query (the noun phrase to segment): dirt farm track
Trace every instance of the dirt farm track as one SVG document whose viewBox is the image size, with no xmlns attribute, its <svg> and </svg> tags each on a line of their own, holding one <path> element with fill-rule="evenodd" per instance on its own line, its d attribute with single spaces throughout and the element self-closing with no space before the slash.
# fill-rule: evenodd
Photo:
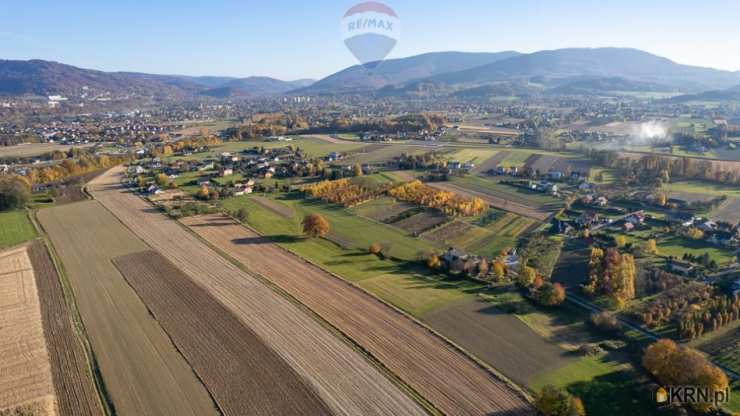
<svg viewBox="0 0 740 416">
<path fill-rule="evenodd" d="M 307 306 L 363 347 L 411 387 L 447 415 L 521 415 L 534 414 L 534 410 L 512 387 L 485 371 L 469 358 L 414 321 L 377 300 L 368 294 L 312 265 L 276 245 L 264 242 L 258 234 L 220 215 L 186 218 L 183 222 L 201 236 L 252 270 L 264 276 Z"/>
<path fill-rule="evenodd" d="M 425 413 L 424 409 L 358 351 L 337 336 L 305 310 L 266 286 L 263 282 L 238 268 L 179 224 L 163 215 L 137 196 L 124 190 L 120 184 L 122 168 L 116 168 L 97 178 L 88 187 L 89 191 L 124 224 L 149 246 L 141 251 L 154 249 L 164 256 L 193 281 L 204 289 L 253 332 L 305 380 L 335 415 L 419 415 Z"/>
</svg>

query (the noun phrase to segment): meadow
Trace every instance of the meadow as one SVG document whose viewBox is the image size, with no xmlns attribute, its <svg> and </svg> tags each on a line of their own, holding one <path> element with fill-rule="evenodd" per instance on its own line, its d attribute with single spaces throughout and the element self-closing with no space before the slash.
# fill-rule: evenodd
<svg viewBox="0 0 740 416">
<path fill-rule="evenodd" d="M 6 212 L 0 212 L 0 248 L 13 246 L 35 238 L 37 234 L 35 229 L 28 218 L 28 214 L 24 211 L 10 211 Z"/>
</svg>

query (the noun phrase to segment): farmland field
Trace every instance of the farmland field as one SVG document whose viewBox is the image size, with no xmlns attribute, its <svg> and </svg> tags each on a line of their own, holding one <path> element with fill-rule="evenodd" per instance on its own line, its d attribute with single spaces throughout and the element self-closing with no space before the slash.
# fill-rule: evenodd
<svg viewBox="0 0 740 416">
<path fill-rule="evenodd" d="M 729 223 L 734 224 L 740 223 L 740 197 L 733 197 L 730 198 L 714 210 L 710 215 L 708 216 L 716 221 L 724 221 Z"/>
<path fill-rule="evenodd" d="M 369 415 L 422 414 L 422 408 L 360 353 L 338 337 L 303 309 L 266 286 L 262 281 L 238 268 L 176 222 L 162 215 L 140 198 L 125 191 L 120 185 L 121 168 L 115 168 L 97 179 L 89 186 L 94 196 L 109 209 L 135 233 L 151 246 L 145 249 L 153 248 L 165 256 L 194 281 L 206 290 L 284 359 L 303 379 L 307 380 L 334 414 L 348 415 L 365 414 Z M 276 260 L 261 254 L 261 260 L 278 266 Z M 260 239 L 250 240 L 262 248 Z"/>
<path fill-rule="evenodd" d="M 311 388 L 303 382 L 291 367 L 204 289 L 197 285 L 169 261 L 156 252 L 146 251 L 113 259 L 116 266 L 136 291 L 203 381 L 224 415 L 240 415 L 248 408 L 250 415 L 330 415 L 330 411 Z"/>
<path fill-rule="evenodd" d="M 0 363 L 0 409 L 5 409 L 22 414 L 24 410 L 31 410 L 31 415 L 57 415 L 54 390 L 49 355 L 46 346 L 39 300 L 33 269 L 25 246 L 0 253 L 0 349 L 2 356 Z"/>
<path fill-rule="evenodd" d="M 50 143 L 32 143 L 30 144 L 23 144 L 11 146 L 0 146 L 0 158 L 8 157 L 12 158 L 29 157 L 39 156 L 57 151 L 66 151 L 74 147 L 80 149 L 90 147 L 94 145 L 93 143 L 74 145 L 62 145 Z"/>
<path fill-rule="evenodd" d="M 425 231 L 436 227 L 447 222 L 447 217 L 440 213 L 429 210 L 411 216 L 396 222 L 393 225 L 406 231 L 410 234 L 415 236 Z"/>
<path fill-rule="evenodd" d="M 325 217 L 330 223 L 332 232 L 331 236 L 333 240 L 342 247 L 365 250 L 372 244 L 376 242 L 387 244 L 390 248 L 389 252 L 391 256 L 403 259 L 414 259 L 419 250 L 430 250 L 439 247 L 428 241 L 408 235 L 405 231 L 399 228 L 356 215 L 352 209 L 347 209 L 341 206 L 329 204 L 314 199 L 308 200 L 290 194 L 276 199 L 273 203 L 284 205 L 293 209 L 295 213 L 294 217 L 289 219 L 282 217 L 286 220 L 282 224 L 285 235 L 299 235 L 301 228 L 300 223 L 305 215 L 317 213 Z M 224 201 L 224 206 L 231 211 L 244 207 L 254 206 L 253 197 L 237 197 Z"/>
<path fill-rule="evenodd" d="M 51 370 L 60 416 L 94 416 L 102 414 L 100 400 L 93 381 L 87 356 L 73 326 L 72 313 L 65 300 L 64 290 L 54 265 L 44 244 L 40 241 L 35 241 L 30 247 L 28 253 L 33 266 L 36 284 L 41 301 L 41 312 L 51 366 Z"/>
<path fill-rule="evenodd" d="M 497 212 L 497 217 L 489 224 L 483 226 L 460 220 L 449 223 L 424 234 L 423 237 L 431 241 L 442 242 L 446 246 L 457 248 L 467 252 L 493 258 L 504 249 L 515 247 L 519 236 L 536 224 L 535 220 L 507 212 Z"/>
<path fill-rule="evenodd" d="M 394 274 L 385 274 L 360 281 L 358 285 L 376 296 L 417 317 L 457 302 L 469 300 L 474 297 L 473 293 L 476 289 L 480 289 L 480 285 L 463 281 L 452 282 L 439 278 L 433 278 L 426 276 L 422 276 Z"/>
<path fill-rule="evenodd" d="M 497 150 L 492 149 L 478 148 L 468 148 L 466 149 L 458 150 L 448 156 L 448 159 L 453 160 L 459 161 L 463 163 L 472 163 L 476 165 L 479 165 L 488 160 L 496 154 Z"/>
<path fill-rule="evenodd" d="M 404 212 L 415 208 L 415 206 L 409 203 L 401 202 L 389 197 L 385 197 L 372 200 L 352 208 L 352 211 L 358 215 L 382 222 L 396 217 Z"/>
<path fill-rule="evenodd" d="M 295 214 L 294 210 L 290 207 L 286 205 L 265 197 L 258 196 L 254 196 L 253 199 L 256 203 L 262 206 L 280 216 L 287 219 L 293 218 Z"/>
<path fill-rule="evenodd" d="M 494 169 L 498 167 L 501 162 L 510 156 L 511 152 L 507 151 L 499 151 L 487 160 L 482 161 L 479 165 L 474 168 L 474 173 L 482 173 L 487 172 Z"/>
<path fill-rule="evenodd" d="M 361 148 L 357 150 L 358 154 L 339 161 L 343 165 L 352 165 L 357 163 L 364 164 L 378 164 L 388 162 L 404 153 L 408 155 L 421 154 L 428 152 L 431 149 L 419 146 L 383 145 L 367 145 L 367 148 Z"/>
<path fill-rule="evenodd" d="M 714 336 L 710 339 L 702 342 L 695 347 L 708 354 L 719 363 L 737 372 L 740 372 L 740 327 L 736 327 L 718 336 Z"/>
<path fill-rule="evenodd" d="M 261 274 L 349 336 L 405 382 L 443 412 L 450 414 L 489 414 L 499 412 L 510 414 L 529 414 L 534 413 L 525 400 L 510 386 L 482 370 L 475 363 L 417 324 L 365 293 L 275 245 L 264 242 L 258 234 L 218 215 L 184 219 L 195 232 L 239 261 L 251 270 Z"/>
<path fill-rule="evenodd" d="M 451 182 L 428 183 L 431 186 L 465 196 L 481 198 L 487 203 L 496 208 L 505 210 L 541 221 L 547 220 L 555 206 L 559 204 L 558 200 L 542 195 L 529 194 L 526 190 L 520 190 L 491 182 L 478 178 L 467 177 Z"/>
<path fill-rule="evenodd" d="M 557 368 L 567 363 L 566 351 L 546 341 L 514 316 L 504 312 L 495 306 L 480 300 L 472 300 L 467 302 L 456 304 L 448 308 L 423 316 L 422 319 L 445 335 L 453 339 L 464 348 L 484 360 L 521 385 L 527 385 L 534 376 Z"/>
<path fill-rule="evenodd" d="M 112 258 L 149 249 L 99 203 L 94 200 L 45 209 L 38 212 L 38 218 L 50 238 L 64 268 L 65 274 L 73 290 L 76 303 L 108 393 L 115 410 L 121 414 L 145 414 L 216 415 L 215 407 L 206 390 L 160 326 L 151 316 L 141 300 L 111 263 Z"/>
<path fill-rule="evenodd" d="M 25 211 L 9 211 L 0 213 L 0 248 L 13 246 L 32 239 L 36 236 L 36 232 Z"/>
</svg>

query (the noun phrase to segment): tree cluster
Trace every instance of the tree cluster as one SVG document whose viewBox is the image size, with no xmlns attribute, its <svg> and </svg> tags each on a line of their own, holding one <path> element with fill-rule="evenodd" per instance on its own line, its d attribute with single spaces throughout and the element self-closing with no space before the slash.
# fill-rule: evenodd
<svg viewBox="0 0 740 416">
<path fill-rule="evenodd" d="M 389 195 L 399 200 L 413 203 L 430 208 L 436 209 L 447 215 L 454 216 L 472 216 L 482 214 L 488 208 L 484 201 L 478 198 L 469 198 L 460 196 L 448 191 L 444 191 L 425 185 L 420 181 L 416 180 L 393 188 L 388 191 Z"/>
<path fill-rule="evenodd" d="M 658 341 L 647 348 L 643 357 L 643 365 L 662 385 L 687 386 L 698 386 L 707 388 L 711 391 L 720 391 L 728 388 L 728 379 L 722 370 L 712 364 L 700 353 L 691 349 L 678 346 L 674 341 L 664 339 Z M 706 412 L 712 409 L 712 403 L 698 403 L 691 405 L 698 411 Z"/>
<path fill-rule="evenodd" d="M 535 406 L 540 413 L 545 416 L 585 416 L 586 412 L 583 404 L 580 398 L 571 396 L 564 390 L 551 385 L 546 385 L 541 391 L 536 394 L 535 401 Z"/>
<path fill-rule="evenodd" d="M 628 301 L 635 298 L 635 290 L 636 268 L 634 257 L 628 254 L 621 254 L 617 248 L 609 248 L 605 251 L 599 248 L 593 247 L 591 253 L 589 264 L 589 281 L 583 288 L 585 293 L 591 296 L 600 295 L 606 296 L 613 300 L 617 306 L 621 307 Z"/>
<path fill-rule="evenodd" d="M 16 176 L 0 176 L 0 211 L 3 211 L 15 209 L 22 209 L 29 200 L 30 198 L 30 184 L 24 177 Z"/>
</svg>

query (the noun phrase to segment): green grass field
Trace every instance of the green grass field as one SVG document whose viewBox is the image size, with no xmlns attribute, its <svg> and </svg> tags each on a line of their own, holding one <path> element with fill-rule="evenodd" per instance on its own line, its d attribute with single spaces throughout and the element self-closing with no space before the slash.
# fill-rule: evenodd
<svg viewBox="0 0 740 416">
<path fill-rule="evenodd" d="M 37 234 L 25 211 L 0 212 L 0 248 L 13 246 L 35 238 Z"/>
<path fill-rule="evenodd" d="M 459 150 L 449 155 L 449 160 L 454 160 L 459 161 L 465 163 L 469 162 L 473 163 L 477 165 L 485 161 L 496 154 L 499 151 L 491 149 L 469 148 L 471 149 L 465 149 Z"/>
<path fill-rule="evenodd" d="M 716 197 L 722 196 L 735 197 L 740 197 L 740 187 L 729 185 L 724 185 L 715 183 L 692 180 L 690 181 L 677 181 L 664 185 L 662 189 L 665 192 L 684 192 L 708 195 Z"/>
<path fill-rule="evenodd" d="M 368 244 L 352 250 L 343 248 L 325 239 L 305 239 L 300 236 L 300 220 L 306 212 L 317 212 L 310 205 L 307 207 L 295 201 L 284 201 L 296 211 L 294 218 L 286 219 L 248 197 L 239 197 L 226 200 L 224 206 L 230 210 L 245 207 L 249 210 L 248 224 L 263 234 L 272 238 L 278 244 L 338 275 L 349 281 L 354 282 L 384 300 L 417 317 L 457 301 L 468 299 L 479 286 L 465 281 L 447 282 L 427 275 L 425 271 L 407 263 L 381 259 L 377 256 L 366 253 Z M 368 234 L 369 229 L 376 228 L 369 233 L 377 237 L 379 233 L 396 233 L 395 229 L 349 214 L 358 220 L 338 220 L 337 214 L 325 211 L 319 211 L 328 218 L 334 228 L 341 222 L 340 228 L 345 232 L 345 227 L 362 227 L 363 232 L 348 233 L 345 235 Z M 429 247 L 429 243 L 420 241 L 412 248 Z M 356 237 L 372 241 L 366 235 Z"/>
<path fill-rule="evenodd" d="M 634 374 L 629 364 L 620 358 L 615 358 L 611 353 L 591 357 L 587 356 L 553 371 L 538 377 L 531 383 L 530 387 L 537 391 L 546 385 L 553 385 L 564 388 L 572 394 L 581 398 L 589 414 L 604 416 L 647 415 L 655 414 L 656 408 L 649 395 L 640 393 L 640 377 Z"/>
<path fill-rule="evenodd" d="M 300 235 L 300 222 L 304 216 L 313 213 L 318 213 L 324 216 L 331 224 L 331 236 L 341 240 L 353 249 L 365 250 L 372 244 L 376 242 L 387 245 L 389 249 L 390 255 L 405 260 L 414 260 L 420 251 L 429 251 L 439 248 L 428 241 L 409 236 L 404 231 L 354 214 L 351 210 L 335 205 L 326 204 L 317 200 L 307 200 L 295 194 L 295 198 L 285 199 L 279 199 L 278 201 L 294 209 L 296 216 L 292 220 L 281 219 L 283 224 L 274 224 L 273 227 L 281 226 L 279 232 L 293 236 Z M 229 210 L 234 210 L 250 202 L 248 196 L 224 200 L 224 206 Z"/>
<path fill-rule="evenodd" d="M 361 281 L 359 285 L 376 296 L 413 315 L 419 317 L 434 310 L 440 309 L 449 305 L 454 302 L 459 302 L 472 299 L 476 296 L 472 293 L 479 290 L 482 286 L 464 281 L 449 281 L 416 274 L 410 273 L 408 274 L 391 274 L 381 275 Z"/>
</svg>

